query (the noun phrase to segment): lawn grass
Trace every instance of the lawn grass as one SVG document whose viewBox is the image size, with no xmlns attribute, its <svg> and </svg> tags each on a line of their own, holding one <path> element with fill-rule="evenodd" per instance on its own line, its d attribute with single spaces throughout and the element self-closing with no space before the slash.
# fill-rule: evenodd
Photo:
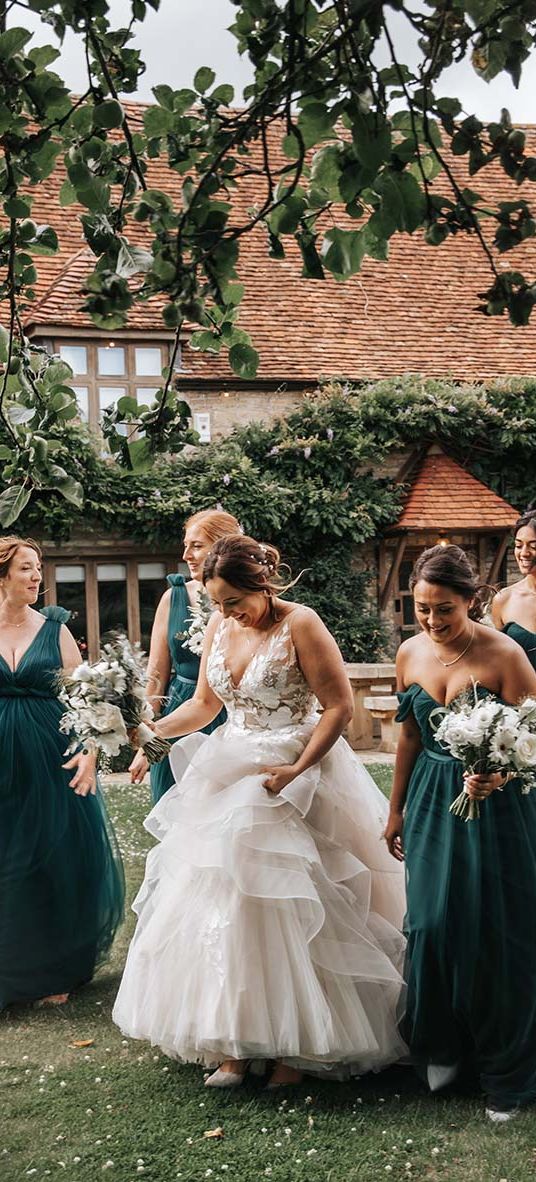
<svg viewBox="0 0 536 1182">
<path fill-rule="evenodd" d="M 463 1094 L 431 1098 L 410 1069 L 399 1068 L 346 1085 L 320 1083 L 310 1079 L 288 1096 L 262 1091 L 262 1081 L 250 1076 L 240 1090 L 230 1093 L 203 1090 L 199 1068 L 178 1065 L 143 1043 L 125 1040 L 111 1022 L 110 1014 L 134 918 L 130 913 L 115 945 L 111 962 L 99 973 L 95 981 L 61 1009 L 48 1011 L 17 1007 L 0 1015 L 0 1180 L 6 1182 L 30 1178 L 69 1182 L 133 1182 L 144 1177 L 153 1182 L 201 1182 L 206 1178 L 242 1182 L 376 1182 L 381 1179 L 417 1179 L 429 1182 L 536 1182 L 536 1117 L 528 1111 L 507 1127 L 495 1128 L 484 1121 L 481 1096 L 470 1088 Z M 143 873 L 144 854 L 151 842 L 140 823 L 149 806 L 148 788 L 113 785 L 105 790 L 124 854 L 130 899 Z M 392 769 L 381 765 L 371 769 L 383 789 L 388 790 Z M 205 1139 L 204 1132 L 223 1127 L 223 1139 Z M 92 1039 L 91 1046 L 74 1047 L 73 1042 Z"/>
</svg>

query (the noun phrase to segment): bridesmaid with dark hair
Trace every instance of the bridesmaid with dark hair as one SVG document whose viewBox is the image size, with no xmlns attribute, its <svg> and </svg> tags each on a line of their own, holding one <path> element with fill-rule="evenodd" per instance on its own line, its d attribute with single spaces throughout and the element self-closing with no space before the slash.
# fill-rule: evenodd
<svg viewBox="0 0 536 1182">
<path fill-rule="evenodd" d="M 428 549 L 419 557 L 410 580 L 420 632 L 402 643 L 397 656 L 401 731 L 397 752 L 393 789 L 385 838 L 393 857 L 406 862 L 407 911 L 406 1010 L 401 1030 L 413 1059 L 434 1092 L 452 1082 L 463 1065 L 476 1071 L 487 1097 L 486 1114 L 495 1122 L 509 1120 L 519 1106 L 536 1102 L 536 793 L 522 795 L 519 783 L 498 774 L 466 775 L 461 762 L 442 750 L 434 738 L 434 712 L 456 700 L 474 681 L 479 697 L 492 696 L 512 705 L 536 691 L 536 675 L 521 647 L 505 635 L 480 623 L 482 608 L 477 581 L 464 551 L 453 545 Z M 470 797 L 483 801 L 480 819 L 466 824 L 449 810 L 464 785 Z"/>
<path fill-rule="evenodd" d="M 536 508 L 531 508 L 520 517 L 514 528 L 514 555 L 522 577 L 519 581 L 505 588 L 495 596 L 492 606 L 492 616 L 495 626 L 510 635 L 525 651 L 534 669 L 536 670 Z"/>
</svg>

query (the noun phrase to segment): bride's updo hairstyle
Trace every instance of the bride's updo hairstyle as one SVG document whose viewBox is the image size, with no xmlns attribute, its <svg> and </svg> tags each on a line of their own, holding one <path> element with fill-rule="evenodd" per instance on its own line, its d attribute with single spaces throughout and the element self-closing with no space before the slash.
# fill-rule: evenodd
<svg viewBox="0 0 536 1182">
<path fill-rule="evenodd" d="M 41 549 L 33 539 L 20 537 L 15 535 L 7 535 L 0 538 L 0 579 L 7 577 L 10 564 L 15 555 L 20 547 L 27 547 L 32 549 L 37 555 L 40 560 L 42 556 Z"/>
<path fill-rule="evenodd" d="M 536 507 L 532 506 L 526 510 L 515 523 L 513 532 L 515 537 L 520 529 L 524 527 L 530 527 L 536 535 Z"/>
<path fill-rule="evenodd" d="M 494 593 L 494 589 L 484 584 L 480 584 L 469 560 L 463 549 L 453 544 L 443 546 L 439 544 L 423 551 L 415 564 L 410 577 L 409 587 L 412 592 L 418 581 L 423 580 L 433 585 L 445 586 L 471 603 L 468 612 L 470 619 L 476 621 L 481 620 Z"/>
<path fill-rule="evenodd" d="M 292 584 L 286 583 L 280 573 L 281 560 L 279 551 L 272 545 L 260 543 L 244 534 L 219 538 L 205 558 L 202 583 L 206 584 L 208 580 L 219 577 L 232 586 L 249 593 L 263 593 L 269 597 L 271 614 L 275 617 L 275 598 Z"/>
</svg>

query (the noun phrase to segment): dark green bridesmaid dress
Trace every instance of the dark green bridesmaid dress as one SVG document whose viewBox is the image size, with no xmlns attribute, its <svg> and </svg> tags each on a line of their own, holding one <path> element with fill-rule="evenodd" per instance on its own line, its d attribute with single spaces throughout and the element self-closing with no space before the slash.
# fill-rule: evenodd
<svg viewBox="0 0 536 1182">
<path fill-rule="evenodd" d="M 423 745 L 409 782 L 404 825 L 407 898 L 406 1010 L 401 1029 L 416 1065 L 467 1063 L 478 1072 L 483 1089 L 495 1103 L 506 1107 L 536 1101 L 536 791 L 524 796 L 515 780 L 482 802 L 480 819 L 468 823 L 449 813 L 449 806 L 462 789 L 462 764 L 438 748 L 429 719 L 438 705 L 420 685 L 414 683 L 400 696 L 399 722 L 412 713 L 419 727 Z"/>
<path fill-rule="evenodd" d="M 171 597 L 168 628 L 168 642 L 172 665 L 170 681 L 164 691 L 165 698 L 161 715 L 167 715 L 183 703 L 192 698 L 196 688 L 201 659 L 184 646 L 179 634 L 186 632 L 188 627 L 187 620 L 191 612 L 184 576 L 177 574 L 172 574 L 166 577 L 171 590 Z M 150 774 L 152 799 L 155 805 L 175 781 L 168 758 L 158 764 L 152 766 Z M 209 734 L 226 720 L 226 713 L 224 708 L 207 727 L 203 728 L 203 733 Z"/>
<path fill-rule="evenodd" d="M 74 773 L 62 770 L 68 738 L 58 730 L 63 708 L 56 697 L 55 678 L 61 666 L 60 627 L 70 616 L 62 608 L 43 608 L 45 621 L 13 671 L 3 657 L 0 661 L 0 1009 L 12 1002 L 27 1002 L 52 994 L 68 992 L 90 979 L 108 951 L 123 914 L 124 882 L 120 855 L 101 795 L 77 796 L 68 784 Z"/>
<path fill-rule="evenodd" d="M 526 653 L 531 664 L 536 672 L 536 632 L 533 632 L 514 622 L 510 622 L 503 627 L 503 632 L 507 634 L 523 648 Z"/>
</svg>

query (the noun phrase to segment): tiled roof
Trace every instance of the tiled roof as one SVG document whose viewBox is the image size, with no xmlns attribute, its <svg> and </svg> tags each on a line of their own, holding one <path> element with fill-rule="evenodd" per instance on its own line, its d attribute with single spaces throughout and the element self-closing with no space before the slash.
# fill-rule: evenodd
<svg viewBox="0 0 536 1182">
<path fill-rule="evenodd" d="M 500 531 L 511 527 L 519 516 L 518 512 L 507 502 L 473 476 L 435 445 L 429 451 L 420 465 L 414 478 L 399 520 L 388 532 L 395 532 L 437 529 L 439 521 L 445 531 L 460 529 L 483 530 L 494 529 Z"/>
<path fill-rule="evenodd" d="M 426 245 L 421 234 L 397 234 L 391 242 L 389 263 L 366 259 L 359 275 L 343 284 L 328 276 L 323 282 L 301 279 L 301 256 L 292 238 L 285 238 L 286 259 L 279 261 L 268 258 L 264 230 L 258 228 L 241 239 L 240 277 L 247 287 L 239 324 L 250 332 L 261 359 L 258 377 L 315 382 L 320 376 L 339 376 L 360 380 L 413 372 L 428 376 L 448 376 L 460 380 L 482 380 L 513 374 L 536 374 L 536 324 L 514 329 L 505 317 L 488 318 L 476 312 L 477 294 L 492 282 L 481 248 L 473 235 L 459 234 L 437 249 Z M 80 310 L 80 288 L 94 258 L 85 246 L 76 205 L 61 209 L 58 192 L 66 175 L 61 161 L 53 175 L 36 187 L 32 218 L 53 223 L 62 247 L 57 257 L 38 259 L 37 300 L 27 317 L 27 326 L 41 329 L 60 323 L 72 329 L 92 327 L 88 316 Z M 532 197 L 527 184 L 518 188 L 495 163 L 471 179 L 464 172 L 464 158 L 452 161 L 459 181 L 477 189 L 488 202 Z M 225 355 L 195 353 L 185 347 L 182 362 L 192 377 L 217 379 L 231 376 Z M 145 331 L 162 329 L 159 296 L 136 306 L 129 317 L 129 328 Z M 167 191 L 178 203 L 182 179 L 161 160 L 149 162 L 149 184 Z M 529 240 L 499 260 L 499 267 L 525 269 L 527 274 L 536 275 L 536 240 Z M 232 201 L 241 219 L 259 198 L 259 179 L 250 177 L 241 182 Z M 133 222 L 128 234 L 135 243 L 144 241 L 144 226 Z M 126 104 L 134 126 L 145 110 L 141 105 Z M 536 128 L 528 128 L 526 149 L 536 154 Z"/>
</svg>

